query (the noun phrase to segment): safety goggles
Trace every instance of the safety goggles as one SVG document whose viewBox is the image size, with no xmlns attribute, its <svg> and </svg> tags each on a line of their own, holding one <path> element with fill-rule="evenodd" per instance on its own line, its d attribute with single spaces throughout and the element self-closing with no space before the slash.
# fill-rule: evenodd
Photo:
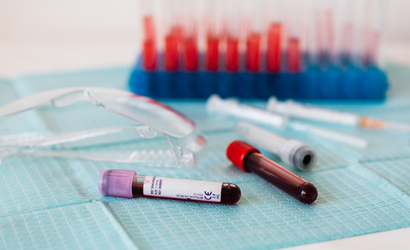
<svg viewBox="0 0 410 250">
<path fill-rule="evenodd" d="M 50 105 L 56 108 L 66 107 L 78 102 L 85 101 L 93 103 L 96 108 L 102 108 L 124 117 L 128 118 L 140 124 L 136 126 L 130 126 L 108 127 L 67 133 L 51 134 L 40 134 L 31 136 L 17 135 L 12 138 L 0 140 L 0 157 L 5 158 L 12 155 L 24 154 L 81 158 L 92 160 L 130 163 L 139 162 L 161 166 L 189 166 L 198 165 L 206 156 L 206 139 L 196 128 L 195 123 L 185 116 L 162 103 L 146 97 L 115 89 L 90 87 L 74 87 L 47 91 L 14 101 L 0 108 L 0 120 L 13 115 L 27 111 Z M 119 145 L 118 152 L 113 149 L 112 145 L 101 147 L 96 150 L 48 150 L 53 146 L 93 139 L 122 133 L 126 133 L 130 139 L 132 134 L 136 134 L 136 138 L 155 138 L 159 134 L 164 135 L 170 150 L 159 150 L 155 153 L 155 149 L 133 150 L 125 150 L 124 145 Z"/>
</svg>

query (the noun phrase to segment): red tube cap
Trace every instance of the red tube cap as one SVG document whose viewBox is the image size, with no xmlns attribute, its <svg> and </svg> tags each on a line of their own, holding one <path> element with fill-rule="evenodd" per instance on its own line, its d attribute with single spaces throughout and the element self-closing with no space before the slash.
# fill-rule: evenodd
<svg viewBox="0 0 410 250">
<path fill-rule="evenodd" d="M 251 172 L 245 168 L 243 163 L 245 159 L 246 156 L 250 153 L 255 152 L 260 153 L 260 151 L 254 147 L 247 143 L 239 140 L 238 140 L 231 142 L 226 151 L 227 157 L 234 165 L 243 170 L 247 172 Z"/>
</svg>

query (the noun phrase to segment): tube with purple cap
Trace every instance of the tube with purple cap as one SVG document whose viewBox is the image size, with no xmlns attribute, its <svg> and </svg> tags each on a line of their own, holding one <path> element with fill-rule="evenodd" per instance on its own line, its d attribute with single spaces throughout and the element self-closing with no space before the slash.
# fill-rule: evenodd
<svg viewBox="0 0 410 250">
<path fill-rule="evenodd" d="M 137 175 L 136 171 L 130 170 L 109 170 L 105 169 L 100 173 L 99 188 L 100 195 L 128 198 L 133 198 L 139 196 L 150 196 L 155 197 L 187 200 L 211 202 L 226 204 L 234 204 L 238 202 L 241 196 L 241 190 L 237 185 L 230 183 L 215 182 L 183 179 L 170 178 L 154 176 Z"/>
</svg>

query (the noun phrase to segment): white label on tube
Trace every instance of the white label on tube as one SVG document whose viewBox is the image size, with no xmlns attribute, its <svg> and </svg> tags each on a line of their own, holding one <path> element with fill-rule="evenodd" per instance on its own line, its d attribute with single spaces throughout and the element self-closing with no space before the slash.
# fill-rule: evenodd
<svg viewBox="0 0 410 250">
<path fill-rule="evenodd" d="M 152 176 L 146 176 L 144 181 L 143 190 L 143 194 L 146 196 L 151 196 L 167 198 L 172 198 L 190 200 L 221 202 L 221 195 L 222 183 L 220 182 L 200 181 L 196 180 L 182 179 L 171 178 Z"/>
</svg>

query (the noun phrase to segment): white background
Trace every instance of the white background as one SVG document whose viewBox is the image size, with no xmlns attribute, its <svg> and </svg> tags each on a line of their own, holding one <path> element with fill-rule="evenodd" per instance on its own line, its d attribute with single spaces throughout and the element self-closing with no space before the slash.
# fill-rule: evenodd
<svg viewBox="0 0 410 250">
<path fill-rule="evenodd" d="M 109 0 L 0 0 L 0 76 L 12 77 L 18 74 L 29 73 L 34 73 L 102 67 L 117 65 L 129 65 L 133 63 L 139 48 L 138 35 L 140 30 L 137 13 L 137 0 L 121 0 L 117 1 Z M 386 58 L 410 64 L 410 0 L 390 0 L 385 27 L 385 35 L 382 47 L 382 55 Z"/>
<path fill-rule="evenodd" d="M 41 73 L 89 68 L 107 67 L 121 65 L 131 65 L 135 60 L 139 47 L 138 41 L 139 27 L 136 0 L 0 0 L 0 76 L 13 77 L 20 74 L 31 73 Z M 385 35 L 381 50 L 382 57 L 388 60 L 410 64 L 410 0 L 390 0 L 385 27 Z M 408 237 L 410 233 L 410 228 L 332 241 L 296 247 L 295 249 L 406 249 L 408 245 Z"/>
</svg>

